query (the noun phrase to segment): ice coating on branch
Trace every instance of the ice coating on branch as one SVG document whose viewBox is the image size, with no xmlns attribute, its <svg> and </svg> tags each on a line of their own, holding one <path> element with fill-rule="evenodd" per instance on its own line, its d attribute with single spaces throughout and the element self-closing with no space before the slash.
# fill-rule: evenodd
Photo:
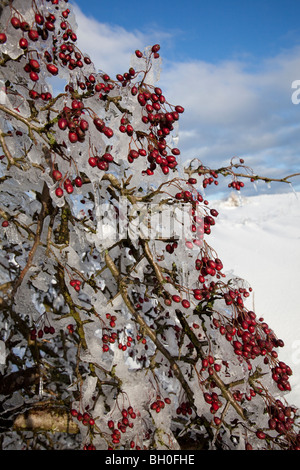
<svg viewBox="0 0 300 470">
<path fill-rule="evenodd" d="M 136 53 L 131 56 L 130 66 L 139 71 L 139 70 L 148 71 L 147 76 L 147 83 L 151 86 L 156 86 L 160 78 L 162 60 L 160 56 L 152 61 L 151 60 L 152 46 L 147 46 L 144 51 L 144 56 L 142 60 L 137 58 Z"/>
<path fill-rule="evenodd" d="M 2 375 L 3 373 L 5 368 L 7 352 L 6 351 L 5 342 L 1 340 L 0 343 L 0 369 Z"/>
</svg>

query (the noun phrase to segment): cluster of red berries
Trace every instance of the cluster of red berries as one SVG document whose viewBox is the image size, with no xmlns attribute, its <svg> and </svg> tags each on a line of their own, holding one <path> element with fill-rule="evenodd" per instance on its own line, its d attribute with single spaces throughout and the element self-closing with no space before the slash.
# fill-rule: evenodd
<svg viewBox="0 0 300 470">
<path fill-rule="evenodd" d="M 273 380 L 275 381 L 279 390 L 284 391 L 289 391 L 291 390 L 291 386 L 289 381 L 289 377 L 293 374 L 291 368 L 282 361 L 279 361 L 278 364 L 271 369 L 272 375 Z"/>
<path fill-rule="evenodd" d="M 91 415 L 86 411 L 83 413 L 82 413 L 74 408 L 70 411 L 72 417 L 76 418 L 80 423 L 81 421 L 83 425 L 88 426 L 93 426 L 95 425 L 95 421 Z"/>
<path fill-rule="evenodd" d="M 158 44 L 156 44 L 151 47 L 151 55 L 152 55 L 154 59 L 158 59 L 160 56 L 158 51 L 160 50 L 160 45 Z M 144 57 L 143 53 L 139 50 L 137 49 L 135 52 L 136 57 L 140 58 Z"/>
<path fill-rule="evenodd" d="M 97 167 L 101 170 L 103 171 L 107 171 L 109 170 L 109 166 L 114 160 L 113 156 L 108 152 L 106 152 L 101 156 L 97 156 L 99 155 L 94 156 L 90 156 L 88 162 L 91 167 Z"/>
<path fill-rule="evenodd" d="M 32 81 L 36 81 L 39 79 L 40 65 L 38 61 L 33 59 L 29 59 L 31 60 L 24 66 L 24 71 L 29 74 L 29 76 Z"/>
<path fill-rule="evenodd" d="M 70 282 L 70 286 L 72 286 L 76 292 L 79 292 L 80 291 L 82 282 L 80 280 L 76 279 L 71 279 Z"/>
<path fill-rule="evenodd" d="M 106 126 L 104 121 L 100 118 L 99 117 L 95 117 L 93 121 L 94 124 L 97 130 L 103 134 L 108 138 L 114 137 L 113 136 L 113 131 L 110 127 Z"/>
<path fill-rule="evenodd" d="M 133 338 L 130 336 L 129 335 L 124 343 L 120 342 L 119 341 L 118 348 L 121 349 L 122 351 L 126 351 L 128 349 L 126 348 L 131 348 L 132 346 Z"/>
<path fill-rule="evenodd" d="M 81 53 L 75 45 L 77 37 L 67 20 L 70 13 L 68 8 L 62 11 L 60 19 L 52 13 L 43 15 L 41 12 L 36 12 L 34 18 L 32 25 L 22 20 L 22 16 L 18 13 L 11 17 L 10 23 L 13 28 L 20 31 L 23 34 L 19 40 L 19 46 L 29 57 L 32 56 L 31 45 L 39 40 L 46 41 L 49 37 L 51 33 L 52 42 L 51 51 L 45 49 L 43 57 L 45 64 L 45 69 L 52 75 L 58 75 L 58 65 L 69 68 L 69 70 L 73 70 L 77 68 L 81 69 L 85 64 L 89 65 L 92 61 L 86 56 L 83 57 Z M 25 67 L 25 71 L 29 73 L 30 78 L 34 83 L 38 82 L 41 63 L 31 57 L 28 64 Z M 29 92 L 31 99 L 37 99 L 44 96 L 33 89 Z M 4 33 L 0 33 L 0 43 L 3 44 L 7 41 L 7 35 Z M 47 94 L 47 100 L 51 98 L 50 94 Z M 59 0 L 57 0 L 55 4 L 59 4 Z"/>
<path fill-rule="evenodd" d="M 181 303 L 182 306 L 187 309 L 190 308 L 190 301 L 187 299 L 182 299 L 179 295 L 175 294 L 173 295 L 172 296 L 172 301 L 176 303 Z"/>
<path fill-rule="evenodd" d="M 45 102 L 49 102 L 52 98 L 52 94 L 49 92 L 41 92 L 39 93 L 35 90 L 33 89 L 29 91 L 29 97 L 35 100 L 39 99 L 39 98 Z"/>
<path fill-rule="evenodd" d="M 119 444 L 121 439 L 121 435 L 126 433 L 127 429 L 132 429 L 134 426 L 134 421 L 137 416 L 132 406 L 128 406 L 127 408 L 123 408 L 121 412 L 122 417 L 118 420 L 114 420 L 110 419 L 107 424 L 107 425 L 111 432 L 111 440 L 113 445 Z"/>
<path fill-rule="evenodd" d="M 84 142 L 86 134 L 89 128 L 89 124 L 87 120 L 82 117 L 84 114 L 84 105 L 81 100 L 73 99 L 70 106 L 64 106 L 62 111 L 58 117 L 58 125 L 59 129 L 64 131 L 68 129 L 68 136 L 69 142 L 73 144 L 79 142 Z"/>
<path fill-rule="evenodd" d="M 212 209 L 211 208 L 210 214 L 205 215 L 204 220 L 204 224 L 203 226 L 204 232 L 207 236 L 208 235 L 211 233 L 211 227 L 215 225 L 215 218 L 218 214 L 216 210 Z"/>
<path fill-rule="evenodd" d="M 59 186 L 56 188 L 55 192 L 56 196 L 60 198 L 64 195 L 64 190 L 68 194 L 72 194 L 74 190 L 74 186 L 78 187 L 82 187 L 83 182 L 80 176 L 75 177 L 74 181 L 71 181 L 71 179 L 65 176 L 64 179 L 62 174 L 59 170 L 55 169 L 54 169 L 52 173 L 53 180 L 59 182 Z"/>
<path fill-rule="evenodd" d="M 71 336 L 74 332 L 74 325 L 72 324 L 68 324 L 67 327 L 69 333 Z"/>
<path fill-rule="evenodd" d="M 44 337 L 44 334 L 48 334 L 53 335 L 55 332 L 55 328 L 52 326 L 44 325 L 44 327 L 43 328 L 35 329 L 37 328 L 32 328 L 30 332 L 30 339 L 33 341 L 37 339 L 38 338 L 40 339 Z"/>
<path fill-rule="evenodd" d="M 70 70 L 74 69 L 78 66 L 82 66 L 79 61 L 80 57 L 76 57 L 77 62 L 73 60 L 71 55 L 75 48 L 68 47 L 68 45 L 72 46 L 77 40 L 75 32 L 71 29 L 67 19 L 71 11 L 68 8 L 62 12 L 62 17 L 58 26 L 57 19 L 54 14 L 50 14 L 45 18 L 39 13 L 35 15 L 35 19 L 39 35 L 45 40 L 47 39 L 50 32 L 55 34 L 53 39 L 52 58 L 48 51 L 45 52 L 45 57 L 48 62 L 54 62 L 60 60 L 62 65 L 69 65 Z M 59 35 L 67 43 L 64 48 L 61 46 L 58 50 L 57 41 Z M 59 54 L 66 51 L 68 52 L 68 56 L 66 57 Z M 69 45 L 68 41 L 72 41 Z"/>
<path fill-rule="evenodd" d="M 84 63 L 88 65 L 92 62 L 88 57 L 83 57 L 75 45 L 77 38 L 67 21 L 70 11 L 68 8 L 61 13 L 61 21 L 53 14 L 44 14 L 36 12 L 32 27 L 22 20 L 22 16 L 17 13 L 11 17 L 10 23 L 13 28 L 22 32 L 19 45 L 29 59 L 24 68 L 33 83 L 38 82 L 41 70 L 45 69 L 52 75 L 58 74 L 58 65 L 67 66 L 71 70 L 82 68 Z M 62 130 L 68 130 L 68 139 L 70 143 L 84 142 L 89 126 L 88 120 L 84 118 L 84 105 L 80 99 L 72 99 L 71 107 L 65 106 L 58 118 L 58 127 Z M 87 88 L 90 94 L 102 91 L 108 93 L 115 86 L 110 82 L 110 77 L 103 73 L 103 83 L 96 83 L 95 75 L 91 74 L 83 82 L 78 80 L 78 84 L 82 90 Z M 51 51 L 45 49 L 43 58 L 34 56 L 28 41 L 46 40 L 51 32 L 52 36 L 52 44 Z M 34 88 L 29 91 L 30 98 L 35 100 L 40 98 L 47 102 L 53 98 L 50 92 L 39 92 Z M 113 136 L 113 131 L 105 125 L 99 118 L 95 117 L 93 122 L 96 128 L 109 138 Z M 111 155 L 106 154 L 96 160 L 96 165 L 101 169 L 107 170 L 110 162 L 114 160 Z M 56 190 L 56 197 L 62 197 L 65 191 L 70 194 L 75 190 L 69 179 L 64 182 L 64 190 L 60 185 Z M 7 38 L 4 32 L 0 38 L 0 43 L 5 43 Z M 75 90 L 71 85 L 67 85 L 68 91 L 72 94 Z M 75 186 L 82 186 L 78 177 L 75 181 Z M 89 162 L 94 167 L 93 156 Z M 23 35 L 28 32 L 28 39 Z"/>
<path fill-rule="evenodd" d="M 146 345 L 147 341 L 147 340 L 143 335 L 137 334 L 136 338 L 138 342 L 140 342 L 145 345 Z"/>
<path fill-rule="evenodd" d="M 123 115 L 120 121 L 119 131 L 124 134 L 126 133 L 130 138 L 132 136 L 134 132 L 134 128 L 133 127 L 129 122 L 127 117 Z M 130 162 L 130 159 L 127 160 Z"/>
<path fill-rule="evenodd" d="M 77 68 L 82 68 L 85 62 L 88 66 L 91 60 L 87 57 L 83 57 L 80 51 L 76 50 L 75 46 L 71 42 L 66 42 L 62 44 L 61 43 L 60 47 L 55 49 L 54 51 L 56 55 L 55 59 L 59 58 L 62 66 L 67 66 L 71 71 Z M 70 36 L 74 43 L 76 41 L 75 37 L 72 32 L 68 30 L 67 34 L 64 35 L 64 40 L 67 41 Z M 65 22 L 63 22 L 63 23 L 65 27 Z M 48 53 L 47 56 L 48 58 Z"/>
<path fill-rule="evenodd" d="M 104 353 L 110 351 L 109 344 L 115 344 L 119 336 L 118 331 L 112 331 L 116 327 L 116 323 L 117 317 L 109 313 L 107 312 L 106 317 L 109 321 L 109 327 L 104 328 L 108 333 L 103 333 L 102 338 L 102 344 L 103 342 L 102 349 Z M 135 340 L 128 334 L 123 342 L 119 341 L 118 346 L 119 350 L 125 351 L 133 346 Z M 137 334 L 136 337 L 137 342 L 142 342 L 142 344 L 146 345 L 147 341 L 143 335 Z"/>
<path fill-rule="evenodd" d="M 209 301 L 209 300 L 211 297 L 211 293 L 214 289 L 215 284 L 214 284 L 213 280 L 208 287 L 204 283 L 202 287 L 203 288 L 197 288 L 193 289 L 193 295 L 195 299 L 195 300 L 199 301 L 204 300 Z"/>
<path fill-rule="evenodd" d="M 161 106 L 158 100 L 162 100 L 163 95 L 159 95 L 145 91 L 143 93 L 139 93 L 137 98 L 140 105 L 144 107 L 148 114 L 141 117 L 143 124 L 150 123 L 150 129 L 149 138 L 151 142 L 146 148 L 142 147 L 134 149 L 130 149 L 127 158 L 129 163 L 133 163 L 139 157 L 147 158 L 148 168 L 142 173 L 149 175 L 153 175 L 156 168 L 159 166 L 164 174 L 168 174 L 170 170 L 177 166 L 176 156 L 180 155 L 180 150 L 174 147 L 169 151 L 165 137 L 170 133 L 173 128 L 172 122 L 179 119 L 179 110 L 183 113 L 183 108 L 179 106 L 176 107 L 177 111 L 163 113 L 161 112 L 153 113 L 155 109 L 159 110 Z M 127 116 L 122 116 L 121 123 L 119 128 L 120 132 L 125 133 L 129 136 L 133 135 L 134 129 L 128 120 Z M 159 88 L 155 88 L 156 92 L 161 91 Z M 159 129 L 154 131 L 159 125 Z"/>
<path fill-rule="evenodd" d="M 116 341 L 118 336 L 116 332 L 112 332 L 109 334 L 104 333 L 102 336 L 102 341 L 103 345 L 102 348 L 103 352 L 107 352 L 110 350 L 109 346 L 109 342 L 110 344 L 114 344 Z"/>
<path fill-rule="evenodd" d="M 275 403 L 268 408 L 268 412 L 270 417 L 268 421 L 268 425 L 270 430 L 275 430 L 279 434 L 284 434 L 288 432 L 293 428 L 294 420 L 296 409 L 290 406 L 284 405 L 281 400 L 277 399 Z"/>
<path fill-rule="evenodd" d="M 102 336 L 102 341 L 103 345 L 102 348 L 103 352 L 108 352 L 110 348 L 109 349 L 109 344 L 114 344 L 118 338 L 118 333 L 115 331 L 111 331 L 108 333 L 104 333 Z M 128 348 L 132 346 L 133 339 L 131 336 L 127 336 L 125 343 L 123 343 L 119 342 L 118 347 L 120 349 L 124 351 Z M 117 317 L 114 315 L 110 315 L 112 314 L 108 313 L 107 312 L 106 317 L 109 321 L 110 328 L 113 329 L 116 327 L 116 323 Z M 108 326 L 105 330 L 109 330 Z"/>
<path fill-rule="evenodd" d="M 85 444 L 83 448 L 83 450 L 96 450 L 96 448 L 93 444 L 89 443 L 91 444 Z"/>
<path fill-rule="evenodd" d="M 250 361 L 259 356 L 265 356 L 264 360 L 265 364 L 269 362 L 268 354 L 275 361 L 279 354 L 273 348 L 283 347 L 283 341 L 277 338 L 267 324 L 260 319 L 256 319 L 256 314 L 252 311 L 240 311 L 236 318 L 232 322 L 222 322 L 214 317 L 213 322 L 214 327 L 219 329 L 221 335 L 225 336 L 226 340 L 231 343 L 234 349 L 234 353 L 238 356 L 243 357 L 247 363 L 250 371 L 252 367 Z M 276 371 L 280 373 L 274 376 L 278 382 L 279 388 L 283 386 L 287 391 L 290 387 L 286 376 L 291 374 L 291 370 L 286 366 L 284 369 L 274 367 L 274 375 Z M 284 385 L 281 384 L 283 380 Z"/>
<path fill-rule="evenodd" d="M 117 81 L 121 83 L 122 85 L 122 87 L 124 87 L 131 82 L 132 79 L 136 76 L 136 72 L 133 67 L 130 67 L 128 71 L 122 74 L 117 74 L 116 77 Z"/>
<path fill-rule="evenodd" d="M 236 289 L 230 289 L 226 292 L 224 294 L 224 298 L 226 305 L 230 305 L 234 304 L 238 306 L 243 307 L 244 303 L 243 298 L 248 298 L 252 289 L 250 287 L 249 292 L 247 289 L 243 288 L 238 288 Z"/>
<path fill-rule="evenodd" d="M 180 153 L 179 149 L 173 148 L 169 151 L 166 138 L 174 128 L 174 123 L 179 120 L 179 115 L 184 112 L 184 108 L 179 105 L 170 110 L 163 109 L 166 101 L 161 89 L 156 86 L 153 91 L 147 89 L 144 85 L 140 88 L 134 84 L 131 89 L 131 94 L 137 97 L 137 101 L 143 109 L 143 113 L 141 119 L 144 124 L 149 124 L 150 128 L 150 132 L 147 137 L 149 142 L 146 148 L 142 147 L 139 148 L 129 149 L 128 156 L 128 162 L 133 163 L 135 159 L 142 157 L 147 158 L 148 168 L 142 172 L 148 175 L 153 175 L 156 168 L 159 166 L 164 174 L 168 174 L 171 169 L 175 168 L 178 164 L 176 158 Z M 120 132 L 125 133 L 129 136 L 133 135 L 134 130 L 130 123 L 127 113 L 122 116 L 119 128 Z M 117 74 L 117 79 L 122 82 L 123 87 L 127 83 L 134 77 L 136 73 L 134 69 L 130 68 L 125 81 L 123 76 Z M 158 57 L 159 44 L 152 47 L 152 53 L 154 57 Z M 144 56 L 140 51 L 136 51 L 136 56 L 140 58 Z"/>
<path fill-rule="evenodd" d="M 293 429 L 296 413 L 296 409 L 292 407 L 284 405 L 280 399 L 276 399 L 275 403 L 270 405 L 268 409 L 269 416 L 268 425 L 268 429 L 264 430 L 260 429 L 256 431 L 256 437 L 261 440 L 269 439 L 270 441 L 274 437 L 267 431 L 276 432 L 278 437 L 284 435 L 286 436 L 289 450 L 300 450 L 300 432 L 295 433 Z"/>
<path fill-rule="evenodd" d="M 185 416 L 190 415 L 188 416 L 192 415 L 192 409 L 189 402 L 188 401 L 184 401 L 177 407 L 176 412 L 177 415 L 181 415 Z"/>
<path fill-rule="evenodd" d="M 204 394 L 204 401 L 210 405 L 210 410 L 211 414 L 215 414 L 222 406 L 222 403 L 217 393 L 215 392 L 210 393 L 206 392 Z"/>
<path fill-rule="evenodd" d="M 175 249 L 178 247 L 178 243 L 176 242 L 172 242 L 174 243 L 167 243 L 165 248 L 168 253 L 170 254 L 174 253 Z"/>
<path fill-rule="evenodd" d="M 23 34 L 19 40 L 19 47 L 26 52 L 29 48 L 31 42 L 36 43 L 39 39 L 43 40 L 47 40 L 49 36 L 49 33 L 53 33 L 58 32 L 56 26 L 56 18 L 54 14 L 48 14 L 46 17 L 39 12 L 36 12 L 33 25 L 31 26 L 30 24 L 23 20 L 21 15 L 17 14 L 11 17 L 10 22 L 11 26 L 16 30 L 18 30 Z M 58 74 L 58 69 L 54 62 L 53 58 L 50 62 L 49 57 L 51 57 L 49 53 L 45 52 L 45 56 L 48 60 L 47 70 L 53 75 Z M 77 40 L 75 33 L 68 29 L 63 35 L 63 39 L 68 41 L 69 37 L 73 41 Z M 2 44 L 6 42 L 7 38 L 6 33 L 0 33 L 0 41 Z M 33 81 L 37 81 L 38 79 L 37 71 L 33 70 L 32 76 L 30 77 Z M 68 9 L 62 12 L 62 16 L 66 18 L 69 14 L 70 10 Z M 66 24 L 63 20 L 60 24 L 61 30 L 66 29 Z M 55 52 L 56 46 L 53 47 L 53 52 Z M 57 41 L 56 37 L 53 44 Z M 27 37 L 24 35 L 27 34 Z"/>
<path fill-rule="evenodd" d="M 200 175 L 204 175 L 204 177 L 202 183 L 203 188 L 205 189 L 209 186 L 213 184 L 217 186 L 218 184 L 218 173 L 213 170 L 209 169 L 205 169 L 202 165 L 198 168 L 198 173 L 200 177 Z M 205 172 L 207 171 L 208 173 Z"/>
<path fill-rule="evenodd" d="M 165 404 L 170 404 L 171 402 L 170 398 L 168 397 L 166 397 L 163 401 L 160 396 L 157 396 L 155 401 L 152 402 L 150 406 L 150 409 L 156 411 L 154 412 L 159 413 L 161 410 L 165 408 Z"/>
<path fill-rule="evenodd" d="M 109 344 L 114 344 L 118 337 L 118 336 L 117 332 L 113 331 L 112 330 L 109 334 L 105 333 L 102 336 L 102 344 L 103 342 L 102 348 L 103 352 L 108 352 L 109 350 Z M 106 317 L 109 321 L 110 325 L 110 328 L 111 328 L 115 328 L 117 319 L 115 315 L 111 315 L 110 313 L 106 313 Z M 107 331 L 109 328 L 106 328 Z"/>
<path fill-rule="evenodd" d="M 214 370 L 218 373 L 221 369 L 221 364 L 215 362 L 215 358 L 211 355 L 209 355 L 201 360 L 202 365 L 201 363 L 201 372 L 205 371 L 207 370 L 209 375 L 212 375 Z"/>
<path fill-rule="evenodd" d="M 235 180 L 228 184 L 229 189 L 230 188 L 232 188 L 238 191 L 242 188 L 244 187 L 244 182 Z"/>
<path fill-rule="evenodd" d="M 175 194 L 175 199 L 181 201 L 185 203 L 189 203 L 187 202 L 193 203 L 195 199 L 194 200 L 194 196 L 191 191 L 187 190 L 183 190 Z M 199 194 L 199 199 L 201 196 L 199 192 Z"/>
<path fill-rule="evenodd" d="M 200 271 L 200 273 L 198 279 L 201 284 L 205 283 L 205 276 L 210 276 L 212 277 L 217 276 L 219 279 L 220 277 L 219 273 L 223 270 L 223 265 L 222 261 L 218 258 L 212 259 L 207 256 L 203 256 L 201 259 L 197 258 L 195 262 L 195 266 L 196 270 Z"/>
</svg>

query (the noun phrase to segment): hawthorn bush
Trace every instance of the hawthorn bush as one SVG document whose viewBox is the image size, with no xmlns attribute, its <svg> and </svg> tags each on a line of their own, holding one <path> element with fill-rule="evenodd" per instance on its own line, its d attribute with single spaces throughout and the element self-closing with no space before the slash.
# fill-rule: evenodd
<svg viewBox="0 0 300 470">
<path fill-rule="evenodd" d="M 158 44 L 134 52 L 129 69 L 113 77 L 96 70 L 89 56 L 78 49 L 74 13 L 66 0 L 2 1 L 0 34 L 1 96 L 0 110 L 1 252 L 1 335 L 0 432 L 2 449 L 200 449 L 299 449 L 298 410 L 286 401 L 285 396 L 290 389 L 291 368 L 280 359 L 278 350 L 284 345 L 268 324 L 246 305 L 252 290 L 245 281 L 229 277 L 208 239 L 219 214 L 204 197 L 204 188 L 218 183 L 219 174 L 231 177 L 229 187 L 241 190 L 244 178 L 258 179 L 241 159 L 233 159 L 228 167 L 213 170 L 196 160 L 184 167 L 176 143 L 178 122 L 184 110 L 182 106 L 170 104 L 158 86 L 161 58 Z M 54 75 L 64 80 L 63 92 L 53 97 L 50 80 Z"/>
</svg>

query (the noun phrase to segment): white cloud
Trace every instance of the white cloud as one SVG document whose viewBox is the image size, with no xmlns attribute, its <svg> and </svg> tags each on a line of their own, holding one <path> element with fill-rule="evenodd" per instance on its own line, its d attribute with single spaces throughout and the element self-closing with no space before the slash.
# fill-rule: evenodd
<svg viewBox="0 0 300 470">
<path fill-rule="evenodd" d="M 134 33 L 126 31 L 124 28 L 117 26 L 111 26 L 100 22 L 83 14 L 81 10 L 75 6 L 74 11 L 78 28 L 77 33 L 78 41 L 78 45 L 81 51 L 89 55 L 97 68 L 109 74 L 123 73 L 128 70 L 130 57 L 133 52 L 143 44 L 143 34 L 138 32 Z"/>
<path fill-rule="evenodd" d="M 120 26 L 103 23 L 91 17 L 85 15 L 78 6 L 74 5 L 73 8 L 78 28 L 77 33 L 78 40 L 77 42 L 81 52 L 89 54 L 97 69 L 109 74 L 113 77 L 118 73 L 123 73 L 128 71 L 131 57 L 136 49 L 144 50 L 144 48 L 157 42 L 157 40 L 163 38 L 167 41 L 170 36 L 167 32 L 157 30 L 146 32 L 142 32 L 138 30 L 128 31 L 124 28 Z"/>
<path fill-rule="evenodd" d="M 261 62 L 256 68 L 248 67 L 245 62 L 229 61 L 212 64 L 201 61 L 190 61 L 186 63 L 172 63 L 162 75 L 160 84 L 166 90 L 169 100 L 185 107 L 186 111 L 182 118 L 179 144 L 188 158 L 198 157 L 206 164 L 224 165 L 234 154 L 244 157 L 259 171 L 265 171 L 266 175 L 278 174 L 277 168 L 280 167 L 281 177 L 300 169 L 300 107 L 292 103 L 292 82 L 300 77 L 299 63 L 300 55 L 300 48 L 296 48 Z"/>
</svg>

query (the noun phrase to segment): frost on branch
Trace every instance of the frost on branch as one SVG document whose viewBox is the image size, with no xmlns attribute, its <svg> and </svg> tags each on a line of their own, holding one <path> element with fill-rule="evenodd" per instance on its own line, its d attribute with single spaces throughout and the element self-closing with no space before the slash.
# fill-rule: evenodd
<svg viewBox="0 0 300 470">
<path fill-rule="evenodd" d="M 75 18 L 67 1 L 26 2 L 13 0 L 2 10 L 0 34 L 0 77 L 3 99 L 0 104 L 1 254 L 1 405 L 3 449 L 23 448 L 146 449 L 178 449 L 185 446 L 200 449 L 295 449 L 299 448 L 298 411 L 286 403 L 284 395 L 289 391 L 291 369 L 278 358 L 278 350 L 283 344 L 268 325 L 246 306 L 252 290 L 245 282 L 231 277 L 209 242 L 209 236 L 218 220 L 218 213 L 204 197 L 204 189 L 226 171 L 212 171 L 202 165 L 196 169 L 201 181 L 193 178 L 193 168 L 181 169 L 176 129 L 184 108 L 169 103 L 158 85 L 161 61 L 159 44 L 135 51 L 128 69 L 113 77 L 96 70 L 89 57 L 78 49 Z M 62 91 L 54 97 L 51 85 L 53 77 L 63 80 Z M 34 436 L 41 431 L 43 437 L 36 441 Z"/>
</svg>

